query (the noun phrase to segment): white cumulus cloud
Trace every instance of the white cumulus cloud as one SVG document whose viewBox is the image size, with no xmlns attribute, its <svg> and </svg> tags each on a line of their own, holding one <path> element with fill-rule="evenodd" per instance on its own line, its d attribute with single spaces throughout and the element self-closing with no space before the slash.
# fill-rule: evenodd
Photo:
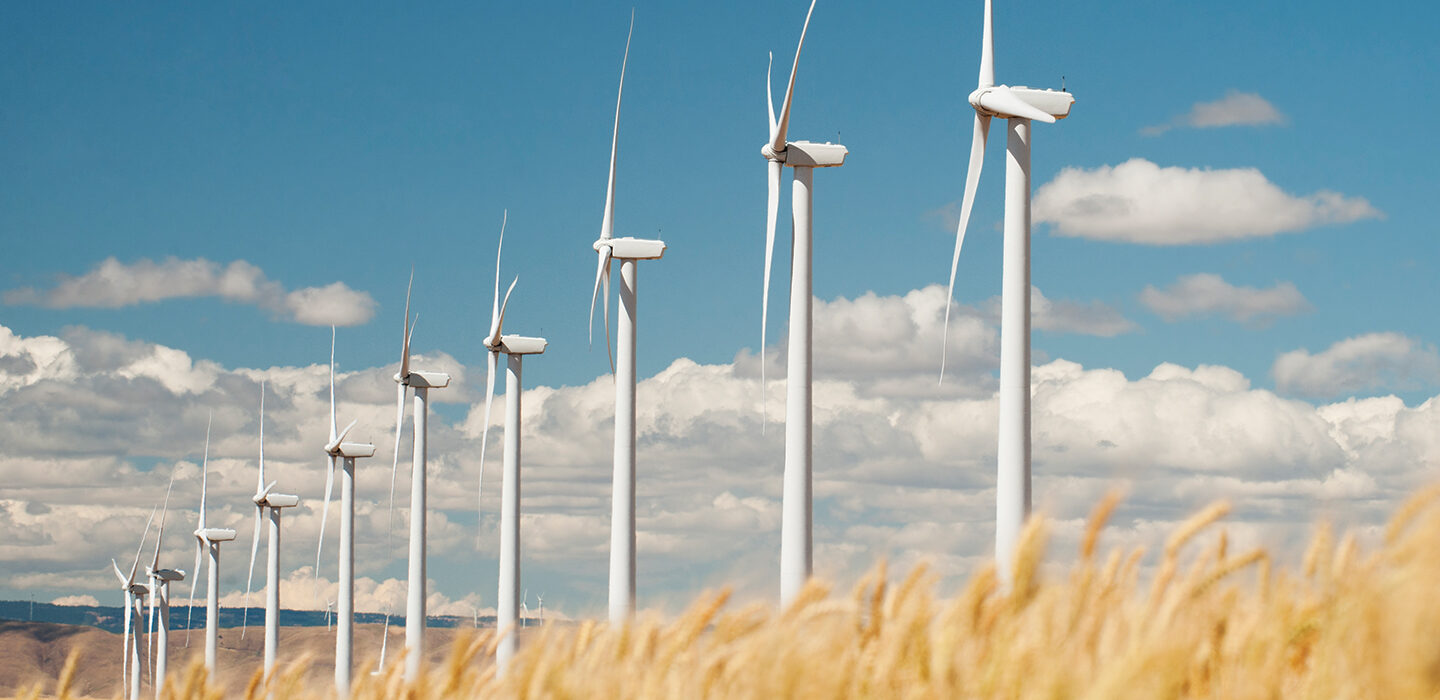
<svg viewBox="0 0 1440 700">
<path fill-rule="evenodd" d="M 1237 126 L 1257 126 L 1286 124 L 1287 119 L 1277 108 L 1258 94 L 1231 90 L 1225 96 L 1217 100 L 1197 103 L 1186 114 L 1178 115 L 1167 124 L 1146 127 L 1140 131 L 1146 135 L 1158 135 L 1175 128 L 1211 128 Z"/>
<path fill-rule="evenodd" d="M 240 259 L 225 265 L 202 258 L 186 260 L 171 257 L 158 262 L 146 258 L 127 264 L 110 256 L 87 274 L 76 277 L 62 275 L 54 287 L 44 291 L 29 287 L 6 291 L 2 299 L 9 305 L 31 304 L 54 308 L 117 308 L 178 298 L 217 297 L 229 302 L 251 304 L 271 312 L 284 319 L 302 324 L 347 326 L 365 323 L 373 316 L 375 303 L 368 293 L 351 289 L 339 281 L 320 287 L 309 287 L 287 292 L 281 284 L 268 278 L 260 268 Z"/>
<path fill-rule="evenodd" d="M 1278 391 L 1302 396 L 1325 397 L 1376 389 L 1401 390 L 1440 385 L 1440 356 L 1434 347 L 1395 332 L 1381 332 L 1361 335 L 1338 341 L 1325 350 L 1314 354 L 1303 348 L 1281 354 L 1272 369 Z"/>
<path fill-rule="evenodd" d="M 1169 287 L 1162 289 L 1147 285 L 1140 295 L 1140 302 L 1169 322 L 1191 316 L 1219 315 L 1240 322 L 1263 322 L 1277 317 L 1297 315 L 1311 310 L 1311 305 L 1291 282 L 1278 282 L 1271 288 L 1258 288 L 1232 285 L 1216 274 L 1203 273 L 1181 276 Z"/>
<path fill-rule="evenodd" d="M 1367 200 L 1326 190 L 1299 196 L 1285 192 L 1254 168 L 1223 169 L 1163 167 L 1142 158 L 1134 158 L 1118 165 L 1088 169 L 1068 167 L 1035 192 L 1034 221 L 1052 224 L 1057 235 L 1155 245 L 1203 244 L 1283 233 L 1383 216 Z"/>
</svg>

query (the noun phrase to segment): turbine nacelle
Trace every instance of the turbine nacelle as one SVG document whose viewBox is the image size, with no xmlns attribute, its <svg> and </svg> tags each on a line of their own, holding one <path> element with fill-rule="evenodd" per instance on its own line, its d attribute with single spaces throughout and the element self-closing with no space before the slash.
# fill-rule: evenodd
<svg viewBox="0 0 1440 700">
<path fill-rule="evenodd" d="M 968 96 L 969 103 L 979 112 L 987 116 L 1003 118 L 1025 118 L 1050 123 L 1067 117 L 1075 101 L 1074 96 L 1070 92 L 1050 89 L 1037 89 L 1020 86 L 1001 86 L 980 86 Z"/>
<path fill-rule="evenodd" d="M 625 237 L 621 238 L 601 238 L 591 246 L 598 252 L 608 247 L 611 252 L 611 257 L 621 259 L 645 260 L 662 258 L 666 245 L 663 241 Z"/>
<path fill-rule="evenodd" d="M 182 570 L 172 569 L 160 569 L 148 571 L 148 575 L 152 576 L 161 581 L 170 582 L 183 580 L 186 576 L 186 572 Z"/>
<path fill-rule="evenodd" d="M 492 349 L 511 355 L 517 355 L 540 354 L 544 352 L 547 346 L 547 340 L 543 338 L 507 334 L 501 336 L 500 343 Z"/>
<path fill-rule="evenodd" d="M 397 383 L 414 388 L 445 388 L 450 383 L 450 377 L 447 373 L 427 371 L 411 371 L 403 376 L 397 373 L 393 378 Z"/>
<path fill-rule="evenodd" d="M 375 448 L 373 444 L 366 443 L 341 442 L 335 453 L 338 456 L 346 458 L 365 458 L 372 457 L 375 453 Z"/>
<path fill-rule="evenodd" d="M 768 160 L 796 167 L 837 167 L 843 165 L 849 150 L 842 145 L 828 142 L 820 143 L 805 141 L 787 142 L 785 148 L 778 152 L 774 151 L 768 142 L 762 147 L 761 154 Z"/>
<path fill-rule="evenodd" d="M 204 541 L 211 543 L 230 541 L 236 540 L 236 530 L 228 528 L 203 528 L 194 531 L 194 535 Z"/>
<path fill-rule="evenodd" d="M 264 505 L 270 508 L 281 508 L 294 507 L 298 505 L 299 499 L 298 495 L 280 494 L 270 493 L 264 501 Z"/>
</svg>

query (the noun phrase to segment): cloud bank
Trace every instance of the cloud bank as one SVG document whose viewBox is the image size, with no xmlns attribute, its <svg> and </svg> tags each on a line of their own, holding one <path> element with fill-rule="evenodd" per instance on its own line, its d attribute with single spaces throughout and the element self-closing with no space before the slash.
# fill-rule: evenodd
<svg viewBox="0 0 1440 700">
<path fill-rule="evenodd" d="M 1272 370 L 1277 388 L 1281 392 L 1310 397 L 1332 397 L 1342 394 L 1381 389 L 1412 389 L 1433 387 L 1440 383 L 1440 357 L 1435 348 L 1398 333 L 1388 332 L 1364 334 L 1339 341 L 1323 351 L 1313 354 L 1302 348 L 1278 356 Z"/>
<path fill-rule="evenodd" d="M 160 345 L 74 328 L 59 337 L 0 333 L 0 549 L 0 588 L 113 599 L 109 558 L 131 558 L 151 508 L 176 476 L 161 564 L 189 566 L 206 415 L 215 413 L 209 464 L 211 522 L 250 538 L 259 381 L 267 381 L 266 469 L 303 502 L 286 515 L 285 604 L 323 609 L 335 571 L 337 505 L 332 503 L 318 596 L 312 593 L 325 470 L 320 447 L 328 428 L 327 366 L 319 363 L 292 367 L 226 369 Z M 1033 368 L 1035 507 L 1056 518 L 1054 558 L 1068 559 L 1094 501 L 1119 483 L 1131 493 L 1104 536 L 1109 545 L 1158 544 L 1171 526 L 1214 498 L 1232 499 L 1231 537 L 1297 557 L 1315 518 L 1328 513 L 1341 526 L 1372 533 L 1409 490 L 1430 479 L 1440 459 L 1440 400 L 1409 406 L 1393 396 L 1315 404 L 1262 388 L 1230 367 L 1160 364 L 1142 377 L 1058 359 Z M 993 545 L 996 329 L 985 311 L 962 307 L 951 327 L 954 374 L 936 388 L 943 289 L 936 286 L 897 296 L 866 295 L 816 304 L 815 563 L 817 574 L 844 583 L 886 556 L 898 570 L 925 560 L 945 581 L 956 582 L 990 557 Z M 778 354 L 772 346 L 761 356 L 742 351 L 732 363 L 704 365 L 682 358 L 639 384 L 638 576 L 641 607 L 675 610 L 704 588 L 732 587 L 740 600 L 774 600 L 777 578 L 784 380 L 765 386 L 771 425 L 762 432 L 758 362 Z M 523 588 L 545 592 L 547 605 L 576 616 L 602 614 L 607 580 L 614 386 L 604 375 L 582 386 L 530 388 L 524 397 Z M 482 409 L 468 384 L 483 383 L 483 374 L 438 353 L 426 362 L 455 375 L 456 390 L 436 393 L 462 409 L 433 412 L 430 426 L 429 535 L 433 603 L 457 614 L 494 605 L 502 418 L 494 415 L 484 491 L 476 502 Z M 357 468 L 357 575 L 365 579 L 360 607 L 396 605 L 403 594 L 409 459 L 401 459 L 393 522 L 389 507 L 393 366 L 342 372 L 337 378 L 340 416 L 360 420 L 353 439 L 375 442 L 378 455 Z M 245 586 L 244 556 L 222 567 L 222 591 L 232 603 Z M 887 344 L 868 343 L 854 331 L 884 320 Z"/>
<path fill-rule="evenodd" d="M 5 291 L 3 301 L 10 305 L 38 305 L 50 308 L 117 308 L 178 298 L 217 297 L 229 302 L 249 304 L 271 312 L 280 318 L 301 324 L 348 326 L 363 324 L 373 316 L 375 303 L 368 293 L 351 289 L 342 282 L 288 291 L 279 283 L 268 279 L 261 269 L 243 260 L 238 260 L 225 265 L 202 258 L 184 260 L 171 257 L 158 262 L 146 258 L 127 265 L 110 256 L 87 274 L 76 277 L 62 276 L 54 287 L 44 291 L 28 287 Z"/>
<path fill-rule="evenodd" d="M 1213 243 L 1299 231 L 1323 225 L 1334 225 L 1383 216 L 1366 199 L 1324 190 L 1298 197 L 1282 190 L 1254 168 L 1218 169 L 1163 167 L 1140 157 L 1120 164 L 1089 169 L 1068 167 L 1035 192 L 1033 220 L 1052 224 L 1056 235 L 1152 245 L 1181 245 Z"/>
</svg>

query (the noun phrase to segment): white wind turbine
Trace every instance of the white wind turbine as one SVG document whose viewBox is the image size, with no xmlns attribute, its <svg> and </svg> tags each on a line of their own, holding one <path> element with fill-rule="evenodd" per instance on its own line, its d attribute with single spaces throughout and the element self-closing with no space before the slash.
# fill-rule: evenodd
<svg viewBox="0 0 1440 700">
<path fill-rule="evenodd" d="M 496 625 L 502 635 L 496 648 L 497 668 L 503 673 L 515 651 L 517 617 L 515 592 L 520 580 L 520 549 L 519 520 L 521 487 L 520 468 L 521 451 L 522 361 L 525 355 L 543 353 L 548 342 L 543 338 L 502 334 L 506 307 L 519 277 L 513 280 L 502 301 L 499 293 L 500 275 L 500 262 L 507 211 L 503 218 L 499 244 L 497 248 L 496 272 L 491 324 L 483 343 L 487 350 L 487 391 L 482 436 L 480 472 L 483 486 L 484 455 L 500 353 L 507 355 L 505 443 L 503 451 L 501 537 Z"/>
<path fill-rule="evenodd" d="M 141 669 L 139 635 L 142 630 L 143 616 L 143 607 L 142 598 L 151 590 L 145 585 L 135 581 L 145 540 L 153 520 L 153 509 L 136 552 L 134 562 L 128 576 L 121 571 L 116 561 L 112 557 L 112 566 L 124 596 L 125 617 L 123 625 L 122 689 L 131 700 L 139 699 L 141 679 Z"/>
<path fill-rule="evenodd" d="M 1011 556 L 1030 508 L 1031 492 L 1030 373 L 1030 292 L 1031 120 L 1052 123 L 1068 115 L 1075 98 L 1068 92 L 996 85 L 994 75 L 991 0 L 986 0 L 978 87 L 967 98 L 976 111 L 972 145 L 948 289 L 944 338 L 948 339 L 948 319 L 958 261 L 982 167 L 990 120 L 995 117 L 1006 119 L 1008 125 L 1004 233 L 997 471 L 996 556 L 999 578 L 1008 587 L 1013 573 Z M 944 343 L 942 339 L 942 381 L 944 370 Z"/>
<path fill-rule="evenodd" d="M 600 236 L 593 246 L 598 255 L 598 265 L 590 312 L 593 336 L 593 316 L 595 301 L 603 286 L 607 354 L 609 350 L 609 296 L 611 259 L 620 259 L 622 284 L 619 296 L 624 313 L 619 316 L 616 345 L 617 362 L 613 363 L 616 397 L 609 592 L 608 605 L 610 622 L 621 623 L 633 613 L 635 605 L 636 539 L 635 528 L 636 456 L 636 374 L 637 260 L 661 259 L 666 248 L 664 241 L 613 237 L 618 124 L 630 36 L 628 34 L 617 98 L 608 183 Z M 633 11 L 630 30 L 633 35 Z"/>
<path fill-rule="evenodd" d="M 411 287 L 407 285 L 407 297 L 402 342 L 402 357 L 398 372 L 394 376 L 397 386 L 397 412 L 395 456 L 392 466 L 392 509 L 394 476 L 398 460 L 406 388 L 413 389 L 413 450 L 406 627 L 405 680 L 410 683 L 418 679 L 425 655 L 426 601 L 426 449 L 428 406 L 428 390 L 447 387 L 451 378 L 445 373 L 410 369 L 410 344 L 412 328 L 409 313 Z"/>
<path fill-rule="evenodd" d="M 372 457 L 375 451 L 373 444 L 345 442 L 345 437 L 356 424 L 354 420 L 341 431 L 337 431 L 335 384 L 334 378 L 335 330 L 332 325 L 332 341 L 330 361 L 330 419 L 329 440 L 323 447 L 329 459 L 325 495 L 315 569 L 317 581 L 319 575 L 325 527 L 337 463 L 341 464 L 341 513 L 338 576 L 338 600 L 335 669 L 336 691 L 340 697 L 348 696 L 353 668 L 354 578 L 354 522 L 355 462 L 357 458 Z M 327 603 L 327 630 L 330 623 L 330 603 Z"/>
<path fill-rule="evenodd" d="M 236 530 L 228 528 L 207 528 L 206 515 L 206 502 L 208 487 L 208 448 L 210 437 L 210 425 L 208 421 L 204 457 L 202 461 L 202 490 L 197 528 L 193 533 L 196 540 L 196 552 L 194 569 L 192 573 L 192 587 L 187 615 L 187 647 L 190 624 L 190 613 L 193 609 L 194 594 L 203 553 L 208 550 L 206 616 L 205 662 L 206 671 L 213 676 L 216 670 L 216 655 L 218 643 L 218 600 L 220 543 L 236 539 Z"/>
<path fill-rule="evenodd" d="M 146 570 L 150 581 L 150 632 L 148 637 L 151 648 L 152 683 L 157 699 L 162 697 L 168 668 L 169 624 L 169 583 L 184 580 L 186 573 L 182 570 L 159 568 L 159 557 L 170 493 L 174 480 L 172 475 L 161 514 L 154 555 Z M 156 638 L 157 611 L 159 620 L 158 642 Z"/>
<path fill-rule="evenodd" d="M 265 483 L 264 445 L 263 434 L 264 408 L 264 384 L 262 380 L 260 407 L 260 448 L 256 492 L 252 497 L 256 515 L 249 572 L 247 576 L 246 601 L 242 619 L 242 640 L 248 619 L 249 599 L 263 516 L 268 510 L 266 615 L 265 621 L 264 660 L 264 673 L 267 678 L 273 671 L 278 652 L 279 592 L 279 555 L 281 539 L 281 509 L 298 506 L 299 499 L 296 495 L 272 493 L 277 481 Z"/>
<path fill-rule="evenodd" d="M 815 168 L 842 166 L 849 151 L 841 144 L 786 141 L 799 58 L 815 2 L 812 0 L 801 34 L 779 120 L 775 116 L 767 66 L 767 97 L 770 119 L 770 139 L 760 151 L 768 161 L 768 196 L 765 263 L 762 299 L 762 341 L 760 350 L 763 394 L 765 385 L 764 372 L 765 327 L 768 322 L 768 296 L 783 166 L 793 168 L 792 219 L 793 232 L 788 343 L 785 454 L 783 479 L 780 572 L 781 603 L 786 605 L 799 591 L 812 572 L 812 360 L 813 177 Z"/>
</svg>

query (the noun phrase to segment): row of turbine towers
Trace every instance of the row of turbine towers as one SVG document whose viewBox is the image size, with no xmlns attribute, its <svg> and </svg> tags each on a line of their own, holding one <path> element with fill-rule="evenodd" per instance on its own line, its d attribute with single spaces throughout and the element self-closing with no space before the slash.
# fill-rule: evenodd
<svg viewBox="0 0 1440 700">
<path fill-rule="evenodd" d="M 947 294 L 951 299 L 960 252 L 978 185 L 991 119 L 1007 119 L 1007 164 L 1004 226 L 997 480 L 996 557 L 1001 582 L 1008 586 L 1012 572 L 1009 558 L 1030 508 L 1030 158 L 1032 121 L 1052 123 L 1067 116 L 1075 100 L 1069 92 L 995 84 L 991 0 L 985 0 L 978 87 L 967 98 L 975 111 L 973 138 Z M 767 162 L 767 208 L 762 306 L 761 353 L 765 346 L 769 291 L 783 169 L 792 168 L 792 242 L 780 566 L 780 603 L 788 605 L 812 574 L 812 294 L 814 169 L 842 166 L 849 151 L 841 144 L 787 140 L 799 59 L 815 4 L 812 0 L 802 30 L 778 118 L 767 71 L 770 133 L 760 152 Z M 663 258 L 665 242 L 613 235 L 619 116 L 634 20 L 632 11 L 618 90 L 606 197 L 599 238 L 592 245 L 598 261 L 590 309 L 592 339 L 596 300 L 603 300 L 607 352 L 615 379 L 616 403 L 608 610 L 610 622 L 622 625 L 635 611 L 636 374 L 637 262 Z M 519 621 L 522 361 L 546 351 L 546 339 L 503 333 L 506 309 L 519 277 L 500 295 L 500 258 L 508 213 L 501 220 L 490 328 L 483 341 L 487 356 L 487 380 L 479 489 L 483 489 L 484 458 L 500 356 L 506 355 L 505 415 L 502 478 L 496 662 L 502 674 L 516 649 L 515 627 Z M 405 645 L 405 678 L 417 679 L 425 656 L 427 428 L 429 390 L 446 388 L 451 378 L 445 373 L 413 369 L 410 364 L 411 317 L 408 288 L 397 387 L 396 431 L 390 495 L 392 511 L 407 392 L 412 400 L 413 445 Z M 330 461 L 316 566 L 318 578 L 325 524 L 337 470 L 340 474 L 341 510 L 335 680 L 341 697 L 349 692 L 353 660 L 354 520 L 354 460 L 374 456 L 374 445 L 344 441 L 355 422 L 337 431 L 334 386 L 334 339 L 332 330 L 330 434 L 324 450 Z M 298 497 L 275 493 L 264 481 L 262 431 L 260 470 L 255 497 L 256 525 L 251 558 L 252 575 L 262 519 L 269 514 L 265 672 L 272 672 L 277 644 L 280 511 L 298 504 Z M 235 539 L 235 530 L 206 527 L 203 465 L 195 571 L 203 549 L 209 550 L 206 663 L 213 673 L 220 543 Z M 168 614 L 167 582 L 183 579 L 185 572 L 159 568 L 158 544 L 148 572 L 153 610 L 158 597 L 162 617 Z M 620 307 L 614 353 L 610 353 L 609 318 L 611 275 L 615 261 L 620 262 Z M 133 699 L 139 694 L 138 635 L 129 635 L 131 616 L 127 611 L 126 651 Z M 126 595 L 126 611 L 136 610 L 147 587 L 124 575 L 116 564 L 115 572 Z M 158 694 L 163 683 L 164 632 L 155 683 Z M 944 337 L 948 337 L 949 306 L 947 302 Z M 945 376 L 943 338 L 940 380 Z M 762 413 L 765 381 L 762 361 Z"/>
</svg>

